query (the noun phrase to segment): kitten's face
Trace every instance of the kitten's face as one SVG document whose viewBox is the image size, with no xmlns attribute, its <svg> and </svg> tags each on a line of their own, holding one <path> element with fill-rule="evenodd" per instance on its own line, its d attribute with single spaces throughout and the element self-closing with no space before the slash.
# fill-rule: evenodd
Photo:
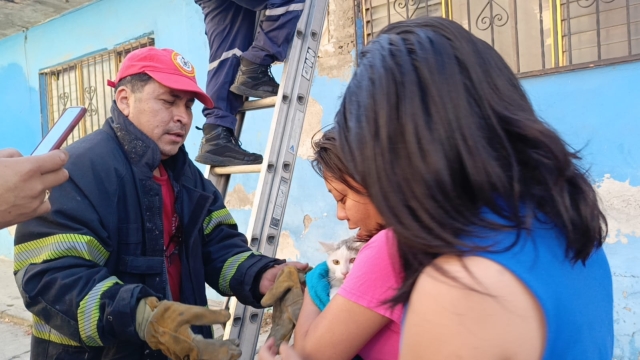
<svg viewBox="0 0 640 360">
<path fill-rule="evenodd" d="M 347 239 L 335 244 L 320 242 L 328 254 L 327 264 L 329 268 L 330 276 L 334 279 L 343 281 L 350 272 L 359 250 L 363 243 L 361 242 L 356 242 L 351 239 Z"/>
<path fill-rule="evenodd" d="M 349 251 L 346 247 L 342 247 L 329 255 L 328 260 L 328 265 L 331 273 L 335 278 L 340 280 L 344 280 L 350 271 L 355 260 L 356 255 Z"/>
</svg>

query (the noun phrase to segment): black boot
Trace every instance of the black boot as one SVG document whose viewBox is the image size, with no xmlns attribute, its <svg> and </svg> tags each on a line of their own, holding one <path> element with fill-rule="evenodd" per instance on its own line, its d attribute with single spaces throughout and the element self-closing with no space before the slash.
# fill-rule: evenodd
<svg viewBox="0 0 640 360">
<path fill-rule="evenodd" d="M 212 124 L 205 124 L 203 129 L 205 134 L 202 140 L 199 153 L 195 160 L 200 163 L 214 167 L 219 167 L 245 165 L 261 164 L 263 160 L 262 155 L 251 153 L 241 148 L 241 144 L 234 134 L 233 130 L 223 126 Z"/>
<path fill-rule="evenodd" d="M 279 85 L 276 81 L 271 72 L 271 65 L 262 65 L 254 63 L 241 57 L 241 65 L 236 76 L 235 83 L 231 86 L 230 90 L 237 94 L 249 97 L 262 98 L 277 96 Z"/>
</svg>

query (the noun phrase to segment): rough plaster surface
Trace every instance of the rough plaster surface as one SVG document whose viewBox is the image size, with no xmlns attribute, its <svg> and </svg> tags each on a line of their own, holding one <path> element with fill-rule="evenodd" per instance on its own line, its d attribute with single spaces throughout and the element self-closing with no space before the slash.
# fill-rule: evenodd
<svg viewBox="0 0 640 360">
<path fill-rule="evenodd" d="M 281 233 L 278 244 L 278 250 L 277 248 L 276 258 L 290 260 L 296 261 L 300 256 L 300 252 L 295 248 L 295 244 L 293 239 L 289 231 L 283 230 Z"/>
<path fill-rule="evenodd" d="M 0 39 L 9 36 L 37 25 L 56 17 L 68 11 L 84 5 L 95 0 L 6 0 L 0 1 Z"/>
<path fill-rule="evenodd" d="M 628 180 L 624 182 L 618 181 L 606 175 L 602 181 L 596 187 L 602 209 L 607 219 L 609 232 L 606 242 L 612 244 L 619 241 L 624 244 L 628 243 L 627 236 L 636 237 L 640 237 L 640 187 L 634 187 L 630 185 Z"/>
<path fill-rule="evenodd" d="M 242 184 L 238 183 L 231 191 L 227 193 L 225 200 L 225 206 L 229 209 L 251 209 L 254 201 L 255 192 L 249 193 L 246 191 Z"/>
<path fill-rule="evenodd" d="M 320 46 L 318 66 L 318 75 L 348 81 L 351 76 L 353 64 L 353 58 L 352 54 L 356 46 L 353 2 L 341 0 L 330 0 L 328 13 L 323 32 Z"/>
</svg>

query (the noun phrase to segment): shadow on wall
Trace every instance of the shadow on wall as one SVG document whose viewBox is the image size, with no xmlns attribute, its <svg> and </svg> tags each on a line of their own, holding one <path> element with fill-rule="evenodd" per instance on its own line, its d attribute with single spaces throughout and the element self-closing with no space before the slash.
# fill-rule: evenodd
<svg viewBox="0 0 640 360">
<path fill-rule="evenodd" d="M 30 86 L 27 76 L 23 68 L 14 62 L 5 66 L 0 67 L 0 148 L 14 148 L 20 151 L 23 155 L 30 154 L 41 139 L 40 97 L 37 89 Z"/>
</svg>

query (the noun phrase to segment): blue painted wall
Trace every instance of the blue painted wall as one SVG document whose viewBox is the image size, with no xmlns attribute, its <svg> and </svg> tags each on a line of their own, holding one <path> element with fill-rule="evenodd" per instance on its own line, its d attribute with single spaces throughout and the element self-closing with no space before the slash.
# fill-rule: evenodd
<svg viewBox="0 0 640 360">
<path fill-rule="evenodd" d="M 572 147 L 583 150 L 583 165 L 589 169 L 594 182 L 599 188 L 601 200 L 610 207 L 605 206 L 610 226 L 610 236 L 605 248 L 614 278 L 615 359 L 638 359 L 640 355 L 640 316 L 640 243 L 640 188 L 640 144 L 638 140 L 640 133 L 640 62 L 526 79 L 522 82 L 539 115 L 556 129 Z M 624 241 L 615 238 L 625 237 Z"/>
<path fill-rule="evenodd" d="M 591 173 L 597 181 L 606 174 L 610 174 L 613 178 L 623 181 L 629 179 L 634 186 L 640 185 L 640 145 L 637 140 L 640 133 L 640 62 L 626 64 L 525 79 L 522 82 L 539 115 L 556 129 L 568 143 L 579 149 L 584 148 L 583 155 L 586 165 L 590 166 Z"/>
</svg>

